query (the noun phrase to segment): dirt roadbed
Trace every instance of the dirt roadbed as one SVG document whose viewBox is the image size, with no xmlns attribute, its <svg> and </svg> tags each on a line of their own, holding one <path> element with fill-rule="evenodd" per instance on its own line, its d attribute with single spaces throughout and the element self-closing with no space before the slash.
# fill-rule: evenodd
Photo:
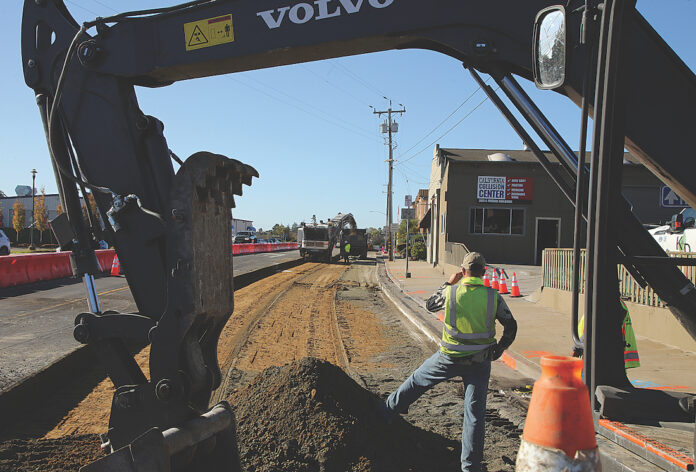
<svg viewBox="0 0 696 472">
<path fill-rule="evenodd" d="M 413 405 L 409 413 L 388 426 L 377 414 L 376 403 L 397 387 L 437 347 L 405 320 L 378 288 L 375 261 L 358 261 L 350 265 L 308 263 L 273 275 L 235 292 L 235 311 L 220 337 L 218 353 L 223 372 L 223 382 L 210 403 L 228 399 L 237 416 L 239 449 L 244 471 L 420 471 L 459 470 L 463 393 L 460 381 L 443 382 Z M 74 384 L 47 394 L 46 405 L 40 406 L 19 425 L 7 425 L 0 434 L 0 470 L 74 470 L 100 455 L 95 435 L 106 430 L 113 387 L 108 379 L 97 381 L 87 373 L 82 389 Z M 521 386 L 516 378 L 492 379 L 488 400 L 485 460 L 488 471 L 512 471 L 519 442 L 520 425 L 524 418 L 524 405 L 510 396 L 510 391 Z M 20 461 L 39 450 L 51 450 L 43 464 L 36 453 L 32 457 L 33 469 L 17 468 Z M 147 366 L 148 349 L 136 356 L 140 365 Z M 55 408 L 47 415 L 49 404 L 60 404 L 64 414 L 59 414 Z"/>
</svg>

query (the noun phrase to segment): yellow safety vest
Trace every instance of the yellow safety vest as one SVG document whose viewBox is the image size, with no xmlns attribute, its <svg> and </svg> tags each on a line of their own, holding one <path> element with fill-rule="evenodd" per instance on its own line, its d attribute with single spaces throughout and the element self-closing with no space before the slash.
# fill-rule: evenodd
<svg viewBox="0 0 696 472">
<path fill-rule="evenodd" d="M 344 252 L 349 254 L 350 253 L 350 249 L 351 247 L 350 243 L 346 243 L 344 246 Z"/>
<path fill-rule="evenodd" d="M 498 303 L 497 292 L 493 289 L 484 286 L 480 277 L 469 277 L 462 280 L 461 285 L 453 285 L 446 291 L 445 302 L 445 314 L 440 351 L 452 357 L 464 357 L 471 356 L 495 344 L 495 315 Z"/>
<path fill-rule="evenodd" d="M 640 361 L 634 332 L 628 308 L 626 306 L 622 300 L 620 300 L 621 305 L 625 313 L 625 315 L 622 326 L 622 331 L 624 343 L 624 364 L 626 369 L 640 367 Z M 585 319 L 583 314 L 578 324 L 578 329 L 581 339 L 584 335 Z"/>
</svg>

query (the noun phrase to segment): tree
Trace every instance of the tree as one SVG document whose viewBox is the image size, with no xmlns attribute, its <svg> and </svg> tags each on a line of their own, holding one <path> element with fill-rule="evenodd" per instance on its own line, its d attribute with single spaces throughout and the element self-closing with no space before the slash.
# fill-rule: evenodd
<svg viewBox="0 0 696 472">
<path fill-rule="evenodd" d="M 406 238 L 406 231 L 407 225 L 405 219 L 400 222 L 398 233 L 398 239 L 400 244 L 405 244 Z M 409 220 L 408 227 L 409 236 L 417 233 L 418 219 L 414 218 Z"/>
<path fill-rule="evenodd" d="M 384 245 L 385 238 L 384 233 L 382 229 L 374 228 L 369 228 L 368 233 L 373 245 L 380 246 Z"/>
<path fill-rule="evenodd" d="M 34 206 L 35 222 L 35 226 L 40 232 L 40 242 L 43 243 L 43 232 L 48 229 L 48 211 L 46 207 L 45 200 L 45 189 L 43 186 L 41 189 L 41 195 L 38 197 L 34 197 Z"/>
<path fill-rule="evenodd" d="M 58 203 L 56 209 L 57 214 L 59 215 L 63 213 L 64 211 L 61 203 Z"/>
<path fill-rule="evenodd" d="M 93 193 L 89 193 L 87 198 L 89 205 L 89 207 L 91 211 L 95 218 L 94 224 L 98 226 L 99 220 L 100 222 L 100 217 L 96 201 Z"/>
<path fill-rule="evenodd" d="M 12 225 L 16 232 L 16 241 L 18 244 L 19 232 L 26 227 L 26 218 L 24 205 L 17 199 L 13 205 L 13 218 Z"/>
<path fill-rule="evenodd" d="M 409 248 L 410 254 L 413 260 L 426 260 L 426 246 L 422 239 L 414 239 L 411 246 Z"/>
</svg>

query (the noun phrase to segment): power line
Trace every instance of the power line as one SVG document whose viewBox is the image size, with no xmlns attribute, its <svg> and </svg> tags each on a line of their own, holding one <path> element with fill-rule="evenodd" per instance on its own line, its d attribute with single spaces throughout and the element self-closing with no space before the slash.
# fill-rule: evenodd
<svg viewBox="0 0 696 472">
<path fill-rule="evenodd" d="M 428 133 L 419 140 L 412 146 L 407 150 L 400 154 L 398 157 L 402 156 L 408 153 L 429 136 L 434 132 L 441 126 L 460 109 L 482 88 L 480 86 L 475 90 L 445 118 Z M 490 78 L 486 79 L 490 81 Z"/>
<path fill-rule="evenodd" d="M 338 61 L 332 61 L 332 65 L 334 65 L 342 69 L 346 73 L 359 83 L 372 92 L 387 100 L 389 100 L 383 92 L 376 87 L 370 84 L 361 78 L 356 74 L 349 69 L 340 62 Z"/>
<path fill-rule="evenodd" d="M 94 2 L 116 13 L 119 13 L 119 11 L 104 3 L 99 0 L 91 0 Z"/>
<path fill-rule="evenodd" d="M 323 77 L 314 71 L 304 64 L 301 64 L 301 67 L 328 84 L 354 99 L 354 100 L 362 105 L 369 106 L 369 104 L 363 101 L 351 93 L 334 83 Z"/>
<path fill-rule="evenodd" d="M 71 4 L 79 8 L 88 12 L 96 17 L 100 16 L 99 13 L 94 12 L 94 11 L 87 8 L 77 3 L 72 0 L 65 0 L 66 2 Z"/>
<path fill-rule="evenodd" d="M 332 119 L 340 121 L 353 128 L 359 132 L 369 136 L 373 139 L 375 138 L 371 132 L 345 120 L 336 117 L 315 106 L 300 98 L 289 95 L 286 91 L 280 90 L 270 85 L 255 79 L 253 84 L 262 86 L 274 91 L 281 96 L 291 99 L 299 103 L 331 118 Z"/>
<path fill-rule="evenodd" d="M 409 157 L 400 161 L 400 164 L 407 162 L 416 157 L 423 151 L 427 149 L 448 134 L 453 130 L 466 119 L 470 116 L 482 105 L 489 99 L 486 97 L 480 102 L 469 112 L 461 119 L 445 132 L 433 141 Z M 496 87 L 496 92 L 500 87 Z"/>
<path fill-rule="evenodd" d="M 378 140 L 378 138 L 359 128 L 356 127 L 357 130 L 349 128 L 333 120 L 333 117 L 328 119 L 300 106 L 294 104 L 271 94 L 253 85 L 243 82 L 238 77 L 224 76 L 225 77 L 249 88 L 250 88 L 275 100 L 297 109 L 326 122 L 367 139 L 372 140 Z M 320 111 L 328 116 L 331 116 L 320 110 Z M 345 122 L 351 126 L 356 126 Z"/>
</svg>

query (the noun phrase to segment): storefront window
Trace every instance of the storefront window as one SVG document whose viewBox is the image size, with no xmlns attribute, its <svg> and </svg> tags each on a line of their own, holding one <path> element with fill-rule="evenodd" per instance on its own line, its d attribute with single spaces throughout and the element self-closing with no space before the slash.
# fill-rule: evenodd
<svg viewBox="0 0 696 472">
<path fill-rule="evenodd" d="M 470 213 L 470 233 L 475 234 L 491 234 L 514 235 L 522 235 L 524 230 L 524 209 L 490 208 L 471 208 Z"/>
<path fill-rule="evenodd" d="M 483 208 L 471 208 L 470 227 L 470 233 L 483 233 L 482 227 L 483 223 Z"/>
</svg>

